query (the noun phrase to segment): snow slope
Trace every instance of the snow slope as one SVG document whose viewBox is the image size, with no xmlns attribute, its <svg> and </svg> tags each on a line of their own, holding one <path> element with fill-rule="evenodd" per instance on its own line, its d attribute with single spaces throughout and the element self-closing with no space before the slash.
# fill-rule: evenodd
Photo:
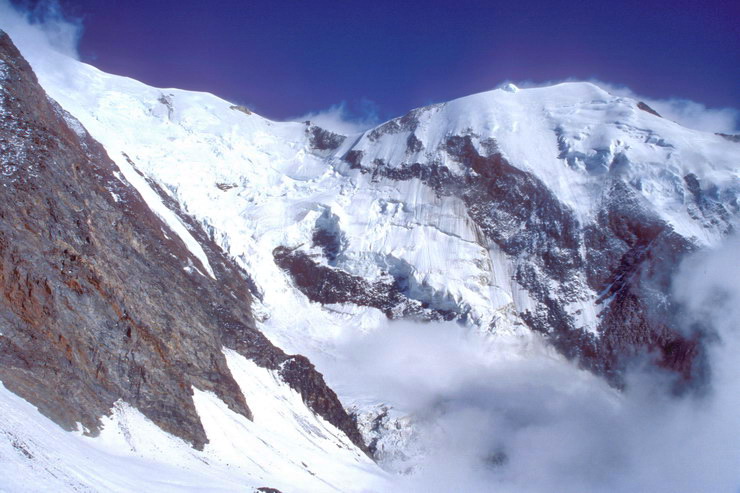
<svg viewBox="0 0 740 493">
<path fill-rule="evenodd" d="M 49 491 L 154 491 L 158 492 L 193 491 L 252 491 L 265 486 L 291 491 L 297 485 L 307 492 L 348 491 L 383 491 L 387 476 L 348 440 L 345 435 L 306 408 L 299 395 L 273 373 L 258 366 L 233 351 L 225 350 L 229 366 L 251 406 L 255 421 L 250 421 L 232 411 L 215 395 L 194 389 L 196 406 L 210 441 L 203 452 L 196 451 L 187 443 L 163 431 L 136 410 L 124 402 L 117 402 L 110 417 L 104 418 L 104 427 L 99 437 L 92 438 L 79 432 L 66 432 L 37 412 L 35 408 L 0 384 L 0 412 L 4 418 L 0 428 L 0 469 L 6 472 L 0 480 L 0 491 L 26 492 Z"/>
<path fill-rule="evenodd" d="M 512 163 L 542 180 L 558 198 L 576 212 L 582 224 L 588 222 L 598 205 L 608 169 L 617 157 L 625 161 L 624 171 L 627 181 L 641 181 L 643 197 L 655 205 L 655 210 L 684 236 L 693 236 L 703 243 L 717 241 L 713 231 L 707 231 L 690 218 L 679 192 L 682 177 L 691 172 L 722 187 L 738 183 L 738 150 L 734 143 L 714 134 L 692 130 L 638 108 L 638 101 L 613 95 L 591 83 L 571 82 L 550 86 L 512 91 L 506 88 L 482 93 L 417 110 L 411 128 L 398 128 L 374 137 L 374 131 L 366 133 L 354 148 L 365 152 L 362 164 L 381 159 L 390 166 L 439 158 L 455 172 L 463 172 L 443 151 L 445 139 L 451 135 L 462 135 L 472 131 L 479 147 L 488 139 L 494 139 L 503 155 Z M 409 153 L 405 143 L 412 134 L 424 145 L 417 153 Z"/>
</svg>

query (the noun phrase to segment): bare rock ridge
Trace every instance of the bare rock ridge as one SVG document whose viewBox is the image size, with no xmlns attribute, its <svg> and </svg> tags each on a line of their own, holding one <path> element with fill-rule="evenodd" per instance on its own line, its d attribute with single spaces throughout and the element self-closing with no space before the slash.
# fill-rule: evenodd
<svg viewBox="0 0 740 493">
<path fill-rule="evenodd" d="M 659 117 L 663 117 L 660 114 L 651 107 L 645 103 L 641 101 L 637 103 L 637 107 L 642 110 L 652 114 Z"/>
<path fill-rule="evenodd" d="M 290 274 L 299 289 L 312 301 L 324 304 L 346 303 L 377 308 L 383 312 L 389 319 L 408 318 L 427 321 L 432 320 L 450 320 L 459 318 L 460 314 L 450 310 L 431 307 L 428 302 L 410 298 L 405 294 L 401 284 L 404 279 L 397 279 L 393 282 L 386 283 L 379 281 L 371 283 L 361 277 L 352 275 L 342 270 L 317 264 L 307 253 L 278 246 L 273 253 L 276 264 Z"/>
<path fill-rule="evenodd" d="M 201 274 L 205 267 L 159 217 L 150 210 L 134 187 L 125 180 L 102 146 L 92 139 L 80 124 L 45 94 L 31 69 L 5 33 L 0 31 L 0 348 L 0 381 L 66 429 L 75 429 L 80 422 L 92 435 L 100 429 L 101 419 L 120 398 L 129 403 L 162 428 L 201 449 L 208 440 L 192 401 L 192 387 L 214 393 L 235 412 L 251 419 L 250 409 L 228 367 L 221 348 L 231 348 L 265 368 L 278 372 L 312 410 L 345 432 L 356 445 L 365 449 L 355 424 L 310 362 L 301 355 L 289 356 L 271 344 L 256 328 L 250 311 L 251 296 L 247 275 L 209 239 L 202 227 L 183 213 L 175 202 L 169 203 L 203 247 L 217 279 Z"/>
</svg>

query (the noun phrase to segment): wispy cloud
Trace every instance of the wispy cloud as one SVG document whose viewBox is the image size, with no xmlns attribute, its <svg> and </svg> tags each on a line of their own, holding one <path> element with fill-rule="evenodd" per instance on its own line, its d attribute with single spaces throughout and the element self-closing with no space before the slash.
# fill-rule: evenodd
<svg viewBox="0 0 740 493">
<path fill-rule="evenodd" d="M 664 117 L 688 128 L 703 131 L 731 134 L 740 133 L 740 108 L 711 108 L 699 102 L 681 98 L 667 98 L 663 99 L 644 96 L 637 93 L 628 87 L 596 79 L 590 79 L 585 82 L 593 83 L 617 96 L 626 97 L 644 102 L 654 109 Z M 541 82 L 526 81 L 506 81 L 497 87 L 501 87 L 510 82 L 522 88 L 542 87 L 565 82 L 584 82 L 582 79 L 560 79 Z"/>
<path fill-rule="evenodd" d="M 81 20 L 70 18 L 64 15 L 58 1 L 44 1 L 37 3 L 34 7 L 22 6 L 17 7 L 7 0 L 0 0 L 0 28 L 6 31 L 11 37 L 16 45 L 22 50 L 25 57 L 30 59 L 44 57 L 49 57 L 51 51 L 75 58 L 79 58 L 77 48 L 83 30 Z"/>
<path fill-rule="evenodd" d="M 375 126 L 380 123 L 379 110 L 377 104 L 367 99 L 363 99 L 358 104 L 353 106 L 354 110 L 350 109 L 350 105 L 346 101 L 333 105 L 327 109 L 309 113 L 299 117 L 290 119 L 296 121 L 304 121 L 308 120 L 317 125 L 330 131 L 345 135 L 359 133 Z"/>
<path fill-rule="evenodd" d="M 732 134 L 740 133 L 740 110 L 733 108 L 712 108 L 698 102 L 686 99 L 674 98 L 658 99 L 641 95 L 624 86 L 594 79 L 587 81 L 599 86 L 615 95 L 629 98 L 644 102 L 654 109 L 664 117 L 688 128 L 702 131 Z M 381 122 L 378 104 L 365 100 L 358 105 L 358 111 L 351 111 L 349 105 L 345 102 L 338 103 L 324 110 L 309 113 L 290 120 L 299 121 L 310 120 L 317 125 L 342 134 L 349 134 L 361 132 L 373 127 Z M 508 81 L 498 86 L 501 87 L 511 82 L 521 88 L 540 87 L 566 82 L 579 82 L 579 79 L 563 79 L 544 82 L 520 81 Z"/>
<path fill-rule="evenodd" d="M 642 96 L 624 86 L 615 85 L 601 81 L 594 80 L 593 82 L 608 90 L 613 94 L 643 101 L 654 109 L 664 117 L 676 122 L 688 128 L 704 131 L 731 134 L 740 132 L 740 110 L 733 108 L 711 108 L 701 103 L 686 99 L 674 98 L 658 99 Z"/>
</svg>

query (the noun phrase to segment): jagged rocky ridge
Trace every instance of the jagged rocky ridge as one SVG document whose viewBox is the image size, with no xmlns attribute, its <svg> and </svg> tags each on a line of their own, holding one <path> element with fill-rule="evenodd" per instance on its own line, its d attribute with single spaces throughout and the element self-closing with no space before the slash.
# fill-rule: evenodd
<svg viewBox="0 0 740 493">
<path fill-rule="evenodd" d="M 290 274 L 297 288 L 312 301 L 327 305 L 348 303 L 360 306 L 376 308 L 382 312 L 390 319 L 398 319 L 405 318 L 425 321 L 438 320 L 453 320 L 461 314 L 438 307 L 430 308 L 430 303 L 409 298 L 403 285 L 407 279 L 402 278 L 371 283 L 358 276 L 354 276 L 342 270 L 319 264 L 305 252 L 278 246 L 273 253 L 276 264 Z"/>
<path fill-rule="evenodd" d="M 200 448 L 208 441 L 192 401 L 192 388 L 213 392 L 235 412 L 251 418 L 250 409 L 228 367 L 221 348 L 232 348 L 261 366 L 275 371 L 300 394 L 308 407 L 347 434 L 358 447 L 365 449 L 355 424 L 307 357 L 286 354 L 272 344 L 257 330 L 250 309 L 252 297 L 248 275 L 236 265 L 174 201 L 168 202 L 207 254 L 208 268 L 146 203 L 120 172 L 104 150 L 78 122 L 45 94 L 31 69 L 6 34 L 0 30 L 0 153 L 2 197 L 0 204 L 0 378 L 5 386 L 30 402 L 66 429 L 75 429 L 80 422 L 93 435 L 116 401 L 122 400 L 134 406 L 158 426 Z"/>
</svg>

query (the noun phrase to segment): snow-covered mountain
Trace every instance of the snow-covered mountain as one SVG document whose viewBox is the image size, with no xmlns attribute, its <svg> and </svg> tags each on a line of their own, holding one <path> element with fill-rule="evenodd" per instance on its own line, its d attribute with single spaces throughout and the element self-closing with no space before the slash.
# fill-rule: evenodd
<svg viewBox="0 0 740 493">
<path fill-rule="evenodd" d="M 74 70 L 40 75 L 43 87 L 99 140 L 129 180 L 140 185 L 154 210 L 163 208 L 136 172 L 153 181 L 203 225 L 216 243 L 237 260 L 253 279 L 266 318 L 261 327 L 278 344 L 299 352 L 354 325 L 370 330 L 382 318 L 453 319 L 496 333 L 546 332 L 571 356 L 580 355 L 606 371 L 617 365 L 614 355 L 635 345 L 673 348 L 684 344 L 645 316 L 667 321 L 670 310 L 664 299 L 666 276 L 680 255 L 695 247 L 714 244 L 735 227 L 738 210 L 738 145 L 722 136 L 687 129 L 660 117 L 640 102 L 612 95 L 591 83 L 566 83 L 548 87 L 520 90 L 513 86 L 419 109 L 359 135 L 337 135 L 308 123 L 274 122 L 208 94 L 154 88 L 77 63 Z M 690 371 L 681 355 L 665 364 Z M 303 312 L 302 330 L 295 334 L 295 313 Z"/>
<path fill-rule="evenodd" d="M 119 235 L 145 256 L 127 276 L 143 276 L 121 300 L 157 312 L 134 293 L 178 288 L 177 302 L 191 307 L 198 322 L 173 337 L 165 330 L 152 336 L 176 352 L 187 377 L 165 372 L 148 397 L 133 396 L 128 372 L 89 410 L 54 414 L 54 405 L 78 399 L 71 390 L 43 403 L 38 383 L 24 387 L 2 359 L 0 399 L 6 416 L 0 464 L 25 469 L 37 484 L 6 483 L 12 489 L 69 488 L 169 491 L 187 487 L 232 490 L 244 485 L 277 487 L 286 491 L 385 491 L 390 477 L 360 450 L 366 447 L 387 470 L 403 470 L 424 441 L 414 439 L 413 419 L 388 396 L 378 395 L 352 374 L 343 350 L 346 340 L 377 332 L 391 320 L 446 321 L 478 334 L 495 348 L 493 359 L 538 357 L 562 362 L 568 359 L 619 386 L 630 357 L 653 350 L 659 365 L 681 375 L 685 384 L 700 381 L 707 369 L 700 330 L 691 335 L 677 330 L 681 309 L 670 297 L 671 276 L 682 257 L 698 248 L 714 245 L 736 228 L 740 214 L 740 146 L 732 138 L 688 129 L 660 116 L 643 103 L 614 95 L 588 82 L 518 90 L 514 85 L 413 111 L 358 135 L 340 135 L 307 122 L 275 122 L 209 94 L 152 87 L 61 56 L 53 63 L 31 60 L 41 88 L 60 106 L 54 109 L 85 152 L 57 165 L 108 160 L 106 209 L 137 203 L 122 221 L 135 227 L 140 214 L 157 243 L 141 249 L 123 226 L 106 230 L 101 246 Z M 32 115 L 24 128 L 2 141 L 4 178 L 32 171 L 28 163 L 46 159 L 35 155 L 27 133 L 40 118 Z M 9 101 L 32 104 L 10 90 L 18 79 L 17 56 L 6 46 L 0 67 L 5 125 L 20 118 Z M 7 390 L 11 389 L 68 429 L 77 421 L 101 434 L 97 439 L 61 430 Z M 166 416 L 157 393 L 171 394 L 176 385 L 185 384 L 175 402 L 189 411 Z M 83 192 L 91 177 L 62 202 L 100 216 Z M 179 306 L 155 323 L 188 326 L 191 314 Z M 0 340 L 8 347 L 32 332 L 1 329 Z M 327 381 L 302 357 L 287 357 L 283 351 L 308 355 Z M 331 391 L 359 420 L 350 422 Z M 67 249 L 64 254 L 86 258 L 94 253 Z M 127 350 L 114 344 L 109 349 L 114 360 Z M 142 317 L 127 310 L 116 319 Z M 202 346 L 186 344 L 196 335 Z M 166 296 L 153 303 L 172 303 Z"/>
<path fill-rule="evenodd" d="M 355 424 L 311 363 L 301 355 L 288 355 L 270 343 L 256 327 L 252 315 L 248 276 L 208 238 L 204 231 L 174 204 L 147 206 L 158 193 L 144 182 L 132 185 L 77 120 L 44 94 L 31 69 L 5 33 L 0 33 L 0 71 L 2 198 L 0 205 L 0 285 L 3 295 L 0 313 L 0 372 L 2 403 L 2 487 L 16 491 L 177 489 L 178 485 L 226 490 L 250 487 L 304 485 L 307 490 L 350 489 L 356 476 L 367 476 L 364 485 L 383 478 L 381 470 L 371 461 Z M 45 417 L 37 414 L 21 397 L 37 408 Z"/>
</svg>

